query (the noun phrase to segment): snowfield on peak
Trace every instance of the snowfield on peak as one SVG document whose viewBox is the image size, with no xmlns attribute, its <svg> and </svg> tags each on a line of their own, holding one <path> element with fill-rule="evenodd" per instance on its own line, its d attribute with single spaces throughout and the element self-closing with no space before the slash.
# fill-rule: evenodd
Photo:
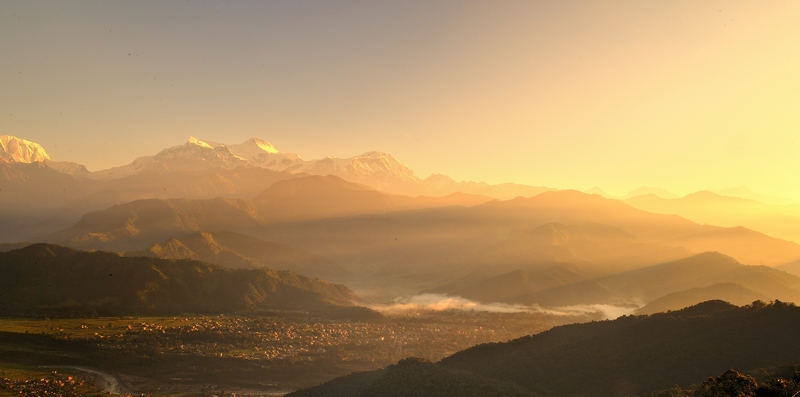
<svg viewBox="0 0 800 397">
<path fill-rule="evenodd" d="M 293 153 L 279 152 L 271 143 L 256 137 L 251 138 L 240 144 L 227 144 L 202 140 L 191 136 L 185 144 L 171 147 L 163 150 L 154 156 L 146 156 L 138 158 L 131 164 L 91 173 L 90 179 L 116 179 L 136 174 L 145 170 L 157 169 L 170 170 L 201 170 L 211 168 L 233 169 L 239 167 L 257 167 L 281 172 L 304 173 L 315 175 L 335 175 L 349 181 L 366 184 L 373 187 L 380 188 L 402 184 L 419 184 L 422 180 L 406 165 L 400 162 L 388 153 L 373 151 L 349 158 L 328 157 L 318 160 L 305 160 Z"/>
<path fill-rule="evenodd" d="M 36 143 L 8 135 L 0 135 L 0 158 L 10 162 L 28 163 L 39 162 L 44 162 L 50 158 L 45 151 L 42 146 Z"/>
</svg>

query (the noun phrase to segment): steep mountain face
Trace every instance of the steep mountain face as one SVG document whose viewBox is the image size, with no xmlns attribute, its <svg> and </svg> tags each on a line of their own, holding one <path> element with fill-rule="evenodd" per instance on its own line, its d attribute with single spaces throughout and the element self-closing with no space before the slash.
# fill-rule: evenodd
<svg viewBox="0 0 800 397">
<path fill-rule="evenodd" d="M 131 164 L 91 173 L 90 178 L 95 179 L 113 179 L 127 177 L 144 171 L 157 170 L 182 171 L 195 171 L 215 168 L 232 169 L 239 167 L 253 167 L 248 161 L 235 155 L 226 147 L 221 145 L 214 147 L 191 136 L 184 145 L 175 146 L 165 149 L 153 156 L 146 156 L 135 159 Z"/>
<path fill-rule="evenodd" d="M 152 258 L 126 257 L 104 252 L 83 252 L 48 244 L 35 244 L 30 246 L 0 254 L 0 306 L 4 314 L 45 314 L 68 315 L 95 312 L 107 315 L 136 314 L 221 313 L 257 310 L 305 310 L 321 313 L 328 309 L 340 311 L 342 306 L 352 306 L 359 298 L 345 286 L 327 283 L 288 272 L 278 272 L 266 269 L 251 269 L 229 270 L 197 261 L 176 261 Z M 353 308 L 357 312 L 370 315 L 370 310 Z"/>
<path fill-rule="evenodd" d="M 407 375 L 404 382 L 393 382 L 388 395 L 431 395 L 415 394 L 416 390 L 438 384 L 429 380 L 433 375 L 445 371 L 464 371 L 483 381 L 493 381 L 496 387 L 517 387 L 534 396 L 620 396 L 645 395 L 651 391 L 703 383 L 710 374 L 721 373 L 730 368 L 754 369 L 775 367 L 795 360 L 800 354 L 800 344 L 796 343 L 796 330 L 800 325 L 800 308 L 782 303 L 768 304 L 758 303 L 745 307 L 737 307 L 721 301 L 710 301 L 678 311 L 647 316 L 625 316 L 616 320 L 559 326 L 545 332 L 504 343 L 483 344 L 462 351 L 444 359 L 430 368 L 420 365 L 416 367 L 416 374 Z M 367 395 L 368 391 L 386 385 L 391 378 L 385 369 L 336 379 L 314 388 L 295 392 L 292 396 L 328 396 L 353 397 Z M 460 382 L 443 383 L 435 396 L 470 395 L 459 393 Z"/>
<path fill-rule="evenodd" d="M 50 159 L 46 152 L 39 144 L 8 135 L 0 135 L 0 158 L 9 162 L 27 163 L 40 162 L 44 162 Z"/>
<path fill-rule="evenodd" d="M 194 171 L 213 168 L 232 169 L 240 167 L 259 167 L 275 171 L 283 171 L 316 175 L 335 175 L 349 181 L 366 184 L 375 188 L 380 188 L 406 184 L 417 184 L 421 181 L 410 168 L 403 164 L 387 153 L 371 152 L 350 158 L 340 159 L 329 157 L 319 160 L 307 161 L 292 153 L 281 153 L 269 143 L 254 137 L 237 146 L 199 140 L 191 136 L 186 144 L 168 148 L 153 156 L 147 156 L 136 159 L 132 164 L 92 173 L 90 177 L 94 179 L 108 179 L 121 178 L 149 170 Z"/>
<path fill-rule="evenodd" d="M 147 256 L 168 259 L 185 259 L 198 260 L 228 268 L 238 269 L 259 268 L 264 267 L 279 270 L 287 270 L 304 275 L 331 281 L 342 280 L 348 276 L 348 272 L 337 264 L 308 252 L 280 244 L 269 242 L 239 233 L 227 232 L 197 232 L 152 245 L 148 250 L 125 253 L 126 256 Z"/>
<path fill-rule="evenodd" d="M 0 163 L 41 163 L 54 170 L 61 173 L 71 175 L 77 178 L 85 178 L 89 173 L 85 166 L 76 163 L 64 161 L 58 162 L 52 161 L 42 146 L 37 143 L 29 141 L 8 135 L 0 135 Z"/>
<path fill-rule="evenodd" d="M 207 141 L 205 142 L 214 147 L 225 146 L 235 155 L 246 160 L 259 167 L 277 171 L 297 172 L 301 168 L 309 162 L 300 158 L 297 154 L 280 152 L 271 144 L 257 137 L 253 137 L 241 144 L 235 145 L 228 145 Z"/>
</svg>

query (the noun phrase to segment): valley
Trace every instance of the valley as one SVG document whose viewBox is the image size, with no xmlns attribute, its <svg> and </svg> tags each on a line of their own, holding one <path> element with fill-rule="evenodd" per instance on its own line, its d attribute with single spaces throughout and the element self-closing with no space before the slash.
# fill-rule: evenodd
<svg viewBox="0 0 800 397">
<path fill-rule="evenodd" d="M 254 395 L 345 396 L 434 395 L 605 396 L 642 395 L 675 386 L 697 391 L 705 377 L 721 373 L 726 365 L 746 371 L 792 364 L 796 352 L 786 329 L 794 329 L 800 282 L 795 266 L 800 257 L 800 244 L 735 224 L 717 225 L 695 222 L 696 214 L 665 205 L 645 211 L 645 199 L 618 200 L 584 192 L 519 185 L 455 184 L 442 175 L 423 180 L 386 153 L 371 153 L 353 159 L 306 161 L 255 138 L 240 145 L 227 145 L 190 138 L 188 142 L 109 170 L 95 172 L 50 161 L 30 141 L 31 162 L 6 161 L 2 187 L 4 234 L 0 249 L 0 367 L 16 374 L 1 386 L 24 394 L 27 387 L 88 396 L 106 391 L 134 395 Z M 746 324 L 762 324 L 777 344 L 762 344 Z M 641 369 L 631 363 L 649 359 L 652 365 Z M 52 367 L 58 373 L 43 376 L 40 369 Z M 728 345 L 738 345 L 738 354 L 724 352 Z M 645 334 L 663 343 L 654 347 Z"/>
</svg>

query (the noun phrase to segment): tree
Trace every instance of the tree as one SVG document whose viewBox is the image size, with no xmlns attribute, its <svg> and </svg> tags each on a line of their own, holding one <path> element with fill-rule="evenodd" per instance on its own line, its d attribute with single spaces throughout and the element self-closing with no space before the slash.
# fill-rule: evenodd
<svg viewBox="0 0 800 397">
<path fill-rule="evenodd" d="M 710 378 L 702 384 L 700 388 L 694 393 L 694 397 L 755 397 L 758 386 L 757 382 L 753 377 L 742 374 L 734 370 L 728 370 L 719 377 L 715 378 Z"/>
</svg>

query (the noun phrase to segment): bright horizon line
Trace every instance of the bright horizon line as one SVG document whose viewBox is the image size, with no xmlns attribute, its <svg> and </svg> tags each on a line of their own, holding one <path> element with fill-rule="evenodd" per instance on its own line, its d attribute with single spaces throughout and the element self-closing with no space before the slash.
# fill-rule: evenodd
<svg viewBox="0 0 800 397">
<path fill-rule="evenodd" d="M 624 191 L 607 189 L 597 185 L 586 188 L 572 187 L 537 185 L 539 186 L 561 190 L 575 190 L 586 193 L 598 189 L 604 193 L 602 196 L 613 199 L 625 199 L 633 196 L 629 195 L 634 191 L 641 188 L 656 189 L 663 190 L 680 198 L 699 192 L 710 192 L 722 195 L 720 191 L 739 189 L 745 189 L 756 195 L 769 196 L 780 199 L 795 200 L 794 198 L 778 196 L 756 192 L 744 185 L 736 186 L 732 186 L 720 189 L 704 189 L 678 192 L 662 187 L 650 185 L 643 185 L 632 187 Z M 136 157 L 133 159 L 154 155 L 163 150 L 191 143 L 193 140 L 203 142 L 211 142 L 226 146 L 231 145 L 241 144 L 253 139 L 259 140 L 267 143 L 275 149 L 275 145 L 269 140 L 258 136 L 252 136 L 239 143 L 223 142 L 199 138 L 191 134 L 182 144 L 169 146 L 151 154 L 144 154 Z M 71 159 L 51 159 L 51 161 L 59 161 L 73 162 L 85 166 L 89 172 L 97 172 L 120 166 L 128 165 L 133 161 L 108 167 L 92 170 L 82 162 Z M 336 158 L 350 158 L 373 152 L 387 153 L 398 161 L 407 166 L 416 173 L 414 168 L 396 157 L 390 152 L 378 149 L 347 157 L 325 156 Z M 493 185 L 508 183 L 512 183 L 531 186 L 525 183 L 515 181 L 511 181 L 495 183 L 476 180 L 458 180 L 453 178 L 457 182 L 483 182 Z M 13 135 L 5 134 L 9 136 L 39 145 L 49 157 L 47 149 L 43 144 L 24 138 Z M 423 180 L 434 175 L 445 175 L 452 178 L 452 177 L 442 173 L 434 172 L 425 177 L 419 176 Z M 287 153 L 296 154 L 301 158 L 305 160 L 318 160 L 316 159 L 307 159 L 294 152 L 286 152 L 278 150 L 277 153 Z"/>
</svg>

